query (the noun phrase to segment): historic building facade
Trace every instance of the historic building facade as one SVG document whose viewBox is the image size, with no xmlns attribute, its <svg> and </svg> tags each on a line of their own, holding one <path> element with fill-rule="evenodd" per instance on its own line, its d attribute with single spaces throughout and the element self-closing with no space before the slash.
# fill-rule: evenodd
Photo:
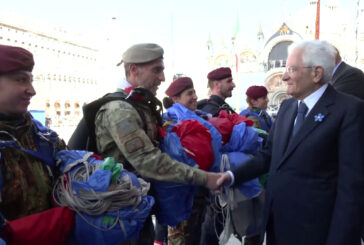
<svg viewBox="0 0 364 245">
<path fill-rule="evenodd" d="M 272 114 L 277 111 L 282 100 L 289 97 L 286 91 L 286 86 L 282 79 L 286 64 L 287 55 L 287 48 L 292 42 L 305 39 L 310 40 L 314 39 L 315 35 L 315 21 L 317 1 L 310 0 L 305 8 L 298 13 L 293 14 L 296 17 L 289 21 L 284 22 L 267 36 L 260 27 L 254 44 L 248 44 L 239 36 L 232 38 L 232 43 L 223 47 L 218 46 L 209 38 L 207 42 L 208 56 L 208 61 L 211 68 L 212 69 L 222 66 L 230 66 L 235 73 L 234 78 L 236 85 L 233 96 L 227 100 L 238 111 L 242 110 L 246 105 L 245 98 L 245 92 L 248 87 L 254 85 L 262 85 L 266 86 L 269 92 L 268 96 L 270 100 L 268 109 Z M 359 14 L 357 29 L 348 23 L 336 0 L 328 0 L 323 4 L 321 0 L 321 15 L 320 40 L 326 40 L 335 45 L 340 51 L 342 58 L 347 62 L 364 70 L 364 12 L 359 10 Z"/>
<path fill-rule="evenodd" d="M 61 29 L 50 29 L 35 28 L 23 21 L 11 20 L 0 16 L 0 44 L 2 44 L 22 47 L 32 52 L 35 60 L 35 66 L 33 72 L 34 86 L 38 94 L 33 98 L 30 106 L 30 110 L 37 110 L 44 111 L 48 122 L 52 127 L 76 125 L 82 116 L 82 106 L 86 103 L 100 96 L 99 87 L 98 67 L 99 59 L 99 49 L 84 45 L 68 36 L 66 31 Z"/>
</svg>

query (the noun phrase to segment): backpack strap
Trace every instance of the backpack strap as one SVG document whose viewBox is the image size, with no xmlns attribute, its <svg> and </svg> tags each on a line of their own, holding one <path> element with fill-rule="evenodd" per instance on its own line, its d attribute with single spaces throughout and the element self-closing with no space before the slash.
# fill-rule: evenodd
<svg viewBox="0 0 364 245">
<path fill-rule="evenodd" d="M 203 100 L 199 100 L 197 103 L 197 109 L 201 110 L 207 103 L 208 105 L 208 99 L 201 99 Z"/>
<path fill-rule="evenodd" d="M 202 110 L 205 105 L 210 104 L 215 106 L 218 110 L 217 115 L 219 114 L 221 110 L 225 110 L 230 114 L 237 113 L 226 103 L 219 105 L 216 101 L 209 99 L 203 99 L 197 102 L 197 109 Z"/>
<path fill-rule="evenodd" d="M 37 147 L 38 151 L 34 151 L 30 149 L 26 149 L 20 146 L 17 139 L 12 135 L 6 131 L 0 131 L 0 134 L 4 134 L 11 138 L 10 140 L 0 140 L 0 149 L 12 148 L 26 153 L 40 160 L 51 167 L 53 169 L 55 165 L 54 155 L 53 153 L 54 151 L 53 144 L 49 138 L 48 137 L 53 131 L 46 132 L 46 133 L 38 131 L 34 131 L 32 128 L 33 134 L 33 138 Z"/>
<path fill-rule="evenodd" d="M 112 101 L 118 100 L 122 100 L 132 105 L 134 109 L 136 109 L 144 124 L 144 129 L 147 133 L 147 125 L 144 123 L 146 120 L 144 113 L 137 104 L 138 102 L 131 97 L 127 97 L 126 93 L 120 92 L 116 92 L 112 93 L 109 93 L 102 97 L 88 104 L 83 107 L 83 117 L 79 123 L 76 129 L 68 142 L 68 146 L 70 149 L 81 150 L 87 150 L 92 152 L 97 153 L 96 137 L 95 132 L 95 121 L 96 115 L 100 108 L 105 104 Z M 143 103 L 144 100 L 139 102 Z"/>
<path fill-rule="evenodd" d="M 80 122 L 75 132 L 80 128 L 83 131 L 78 133 L 84 136 L 86 140 L 82 140 L 85 142 L 85 147 L 81 150 L 85 150 L 91 151 L 97 153 L 96 137 L 95 132 L 95 121 L 96 115 L 100 108 L 105 104 L 112 101 L 119 100 L 125 100 L 126 97 L 124 93 L 120 92 L 116 92 L 114 93 L 110 93 L 88 104 L 83 107 L 83 118 Z"/>
<path fill-rule="evenodd" d="M 217 107 L 217 109 L 218 107 L 220 112 L 220 105 L 216 102 L 212 100 L 208 99 L 203 99 L 197 102 L 197 109 L 201 110 L 203 109 L 205 105 L 210 104 L 211 104 Z"/>
<path fill-rule="evenodd" d="M 255 112 L 248 109 L 247 109 L 243 111 L 239 114 L 247 117 L 250 116 L 254 116 L 259 117 L 259 114 Z"/>
<path fill-rule="evenodd" d="M 35 142 L 39 155 L 44 158 L 43 159 L 44 163 L 46 163 L 53 170 L 55 166 L 55 156 L 59 149 L 58 134 L 54 131 L 42 125 L 40 122 L 33 118 L 33 138 Z M 40 157 L 38 158 L 41 159 Z"/>
</svg>

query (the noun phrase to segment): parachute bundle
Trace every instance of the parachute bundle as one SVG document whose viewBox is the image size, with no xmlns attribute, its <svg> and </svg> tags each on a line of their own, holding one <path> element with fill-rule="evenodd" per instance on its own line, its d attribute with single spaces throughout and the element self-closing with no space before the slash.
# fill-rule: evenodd
<svg viewBox="0 0 364 245">
<path fill-rule="evenodd" d="M 118 244 L 134 236 L 138 236 L 141 229 L 154 203 L 154 199 L 150 196 L 146 196 L 151 185 L 131 173 L 122 169 L 122 165 L 116 164 L 110 159 L 105 159 L 105 162 L 92 157 L 90 152 L 78 151 L 62 151 L 57 154 L 57 159 L 61 164 L 60 168 L 63 173 L 58 179 L 55 185 L 53 194 L 55 200 L 58 205 L 68 207 L 76 212 L 76 223 L 72 239 L 79 244 Z"/>
<path fill-rule="evenodd" d="M 179 103 L 175 103 L 168 111 L 164 116 L 164 120 L 171 122 L 168 126 L 167 131 L 161 143 L 161 148 L 162 152 L 166 153 L 173 159 L 191 166 L 210 171 L 214 165 L 217 167 L 220 161 L 221 136 L 214 126 L 202 118 L 198 116 L 195 112 L 190 110 Z M 175 226 L 190 217 L 193 204 L 193 199 L 197 190 L 196 186 L 187 185 L 179 183 L 165 182 L 154 181 L 153 184 L 156 200 L 156 216 L 159 223 L 163 225 Z"/>
<path fill-rule="evenodd" d="M 233 169 L 246 162 L 257 150 L 261 145 L 261 140 L 255 130 L 250 126 L 254 123 L 245 117 L 237 114 L 229 114 L 225 111 L 221 111 L 218 118 L 209 118 L 208 121 L 198 116 L 195 111 L 190 110 L 181 104 L 175 103 L 164 115 L 163 119 L 172 122 L 168 124 L 167 133 L 163 139 L 161 146 L 161 150 L 166 153 L 172 158 L 193 167 L 197 166 L 201 169 L 208 171 L 215 172 L 225 171 L 229 169 Z M 157 205 L 156 215 L 159 223 L 164 225 L 175 226 L 190 217 L 193 203 L 193 199 L 197 189 L 193 186 L 184 185 L 176 183 L 156 182 L 154 186 Z M 241 197 L 246 200 L 259 196 L 262 190 L 257 178 L 243 183 L 239 188 L 237 192 L 241 192 Z M 222 154 L 224 154 L 224 162 L 230 162 L 223 170 L 220 169 L 221 165 Z"/>
</svg>

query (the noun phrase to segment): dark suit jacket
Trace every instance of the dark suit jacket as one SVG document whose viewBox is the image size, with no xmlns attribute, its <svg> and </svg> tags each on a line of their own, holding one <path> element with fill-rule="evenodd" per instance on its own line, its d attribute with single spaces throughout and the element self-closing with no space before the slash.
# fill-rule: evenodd
<svg viewBox="0 0 364 245">
<path fill-rule="evenodd" d="M 355 96 L 361 99 L 364 99 L 364 73 L 360 69 L 353 67 L 349 65 L 344 62 L 342 62 L 337 69 L 333 75 L 331 83 L 336 90 L 345 93 Z"/>
<path fill-rule="evenodd" d="M 294 98 L 283 101 L 264 149 L 246 164 L 233 171 L 235 178 L 235 185 L 269 171 L 270 175 L 267 186 L 265 218 L 264 225 L 273 220 L 275 240 L 269 234 L 267 238 L 268 244 L 287 245 L 322 245 L 327 244 L 360 245 L 360 227 L 363 222 L 364 188 L 364 101 L 336 92 L 330 84 L 327 89 L 314 107 L 307 116 L 301 128 L 291 140 L 291 131 L 297 108 L 297 102 Z M 315 116 L 320 114 L 324 117 L 322 121 L 315 120 Z M 268 227 L 267 234 L 273 230 Z"/>
</svg>

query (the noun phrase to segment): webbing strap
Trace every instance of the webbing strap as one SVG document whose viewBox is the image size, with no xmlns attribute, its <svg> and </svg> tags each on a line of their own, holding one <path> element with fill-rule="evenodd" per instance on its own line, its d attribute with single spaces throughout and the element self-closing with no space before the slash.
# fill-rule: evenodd
<svg viewBox="0 0 364 245">
<path fill-rule="evenodd" d="M 54 166 L 54 161 L 52 157 L 47 154 L 48 155 L 43 155 L 42 152 L 40 152 L 34 151 L 30 149 L 26 149 L 22 147 L 18 144 L 18 142 L 13 136 L 9 134 L 5 131 L 0 131 L 0 133 L 4 133 L 8 135 L 14 139 L 6 141 L 4 140 L 0 140 L 0 149 L 11 148 L 19 150 L 28 154 L 44 162 L 48 165 L 52 167 Z"/>
</svg>

